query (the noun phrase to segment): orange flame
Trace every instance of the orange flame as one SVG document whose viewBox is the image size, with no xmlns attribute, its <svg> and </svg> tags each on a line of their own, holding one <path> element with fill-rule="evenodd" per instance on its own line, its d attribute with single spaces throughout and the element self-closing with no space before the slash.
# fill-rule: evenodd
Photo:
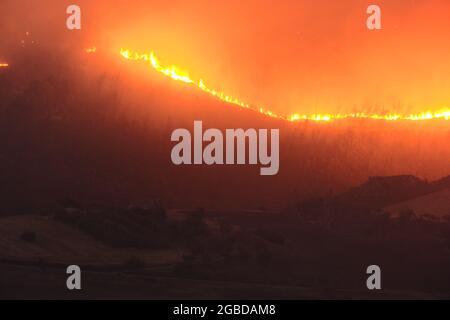
<svg viewBox="0 0 450 320">
<path fill-rule="evenodd" d="M 399 114 L 395 113 L 377 114 L 358 113 L 336 114 L 295 114 L 287 116 L 283 116 L 261 107 L 255 107 L 239 99 L 208 87 L 202 79 L 196 81 L 191 78 L 188 73 L 175 66 L 171 66 L 167 67 L 162 65 L 156 56 L 153 51 L 149 53 L 139 53 L 126 49 L 122 48 L 119 53 L 127 60 L 148 62 L 154 70 L 167 76 L 177 81 L 192 85 L 224 102 L 244 108 L 250 109 L 268 116 L 293 122 L 305 120 L 316 121 L 328 121 L 342 119 L 370 119 L 391 121 L 398 120 L 406 120 L 415 121 L 437 119 L 441 119 L 450 120 L 450 108 L 444 108 L 438 111 L 427 111 L 415 114 Z"/>
<path fill-rule="evenodd" d="M 87 52 L 85 53 L 93 54 L 91 53 L 96 53 L 97 49 L 96 47 L 93 47 L 89 48 L 85 50 Z"/>
<path fill-rule="evenodd" d="M 4 68 L 9 67 L 9 64 L 7 63 L 0 63 L 0 68 Z"/>
</svg>

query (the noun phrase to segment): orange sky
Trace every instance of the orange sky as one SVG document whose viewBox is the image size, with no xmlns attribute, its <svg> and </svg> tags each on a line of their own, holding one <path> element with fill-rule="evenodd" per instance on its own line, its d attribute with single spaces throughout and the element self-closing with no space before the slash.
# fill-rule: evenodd
<svg viewBox="0 0 450 320">
<path fill-rule="evenodd" d="M 187 70 L 196 78 L 203 78 L 210 86 L 224 91 L 243 100 L 263 106 L 282 114 L 300 113 L 377 112 L 383 111 L 411 113 L 450 107 L 450 0 L 391 0 L 387 1 L 343 0 L 283 0 L 279 1 L 257 0 L 222 1 L 198 0 L 183 1 L 147 0 L 132 1 L 104 0 L 75 1 L 45 0 L 40 1 L 6 0 L 2 5 L 0 25 L 4 44 L 0 44 L 0 50 L 5 51 L 21 33 L 30 29 L 42 45 L 54 42 L 83 42 L 80 47 L 91 43 L 109 50 L 125 47 L 140 51 L 154 50 L 163 62 L 177 65 Z M 83 29 L 80 34 L 65 31 L 65 6 L 76 2 L 82 7 Z M 381 5 L 383 31 L 368 31 L 365 25 L 367 6 L 373 3 Z"/>
</svg>

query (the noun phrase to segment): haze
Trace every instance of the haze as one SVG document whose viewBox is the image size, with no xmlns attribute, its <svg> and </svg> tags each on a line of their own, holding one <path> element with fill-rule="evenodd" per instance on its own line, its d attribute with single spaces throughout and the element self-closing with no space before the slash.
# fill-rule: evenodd
<svg viewBox="0 0 450 320">
<path fill-rule="evenodd" d="M 213 87 L 254 104 L 266 107 L 281 114 L 304 113 L 371 112 L 392 112 L 413 113 L 450 107 L 450 61 L 447 56 L 450 49 L 450 2 L 445 0 L 417 0 L 375 1 L 382 9 L 382 31 L 370 31 L 366 29 L 366 9 L 370 2 L 361 0 L 334 1 L 326 0 L 309 1 L 302 0 L 273 2 L 265 0 L 231 1 L 220 2 L 203 0 L 183 1 L 104 1 L 66 1 L 46 0 L 40 1 L 2 0 L 0 30 L 1 34 L 0 59 L 9 60 L 25 32 L 29 31 L 41 46 L 65 46 L 74 50 L 95 45 L 101 50 L 116 53 L 120 47 L 132 48 L 137 51 L 155 51 L 164 62 L 182 67 L 196 77 L 201 77 Z M 82 31 L 69 32 L 65 28 L 65 8 L 74 2 L 82 7 Z"/>
</svg>

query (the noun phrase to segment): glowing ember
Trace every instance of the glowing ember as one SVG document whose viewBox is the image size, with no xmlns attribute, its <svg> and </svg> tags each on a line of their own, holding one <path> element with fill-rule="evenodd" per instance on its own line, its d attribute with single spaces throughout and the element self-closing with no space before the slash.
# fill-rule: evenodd
<svg viewBox="0 0 450 320">
<path fill-rule="evenodd" d="M 90 54 L 92 53 L 96 53 L 97 49 L 96 47 L 93 47 L 89 48 L 85 50 L 87 54 L 88 53 Z"/>
<path fill-rule="evenodd" d="M 437 119 L 441 119 L 450 120 L 450 108 L 444 108 L 438 111 L 427 111 L 415 114 L 399 114 L 395 113 L 377 114 L 358 113 L 336 114 L 295 114 L 288 116 L 282 116 L 261 107 L 255 107 L 234 97 L 208 87 L 202 79 L 196 81 L 191 78 L 188 73 L 175 66 L 171 66 L 167 67 L 162 65 L 153 52 L 147 53 L 139 53 L 126 49 L 121 48 L 120 53 L 125 59 L 135 61 L 143 61 L 147 62 L 157 71 L 177 81 L 183 82 L 190 85 L 194 85 L 201 90 L 225 102 L 244 108 L 253 110 L 268 116 L 293 122 L 305 120 L 316 121 L 328 121 L 342 119 L 370 119 L 391 121 L 398 120 L 406 120 L 415 121 Z"/>
</svg>

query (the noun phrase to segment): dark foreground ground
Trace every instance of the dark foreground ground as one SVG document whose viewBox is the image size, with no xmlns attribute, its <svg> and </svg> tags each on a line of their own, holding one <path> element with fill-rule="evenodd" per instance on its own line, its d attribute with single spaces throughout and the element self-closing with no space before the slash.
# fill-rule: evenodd
<svg viewBox="0 0 450 320">
<path fill-rule="evenodd" d="M 199 280 L 192 279 L 163 277 L 144 272 L 139 273 L 122 271 L 83 271 L 83 287 L 81 291 L 67 291 L 65 284 L 66 280 L 65 267 L 54 267 L 42 269 L 42 267 L 7 264 L 0 264 L 2 286 L 0 292 L 0 298 L 5 299 L 230 299 L 234 300 L 247 299 L 350 299 L 358 298 L 367 299 L 422 299 L 449 298 L 444 295 L 436 295 L 420 292 L 412 292 L 390 291 L 376 292 L 344 290 L 323 290 L 298 286 L 280 285 L 264 285 L 266 284 L 225 281 Z"/>
<path fill-rule="evenodd" d="M 256 210 L 222 211 L 164 209 L 157 200 L 145 207 L 130 206 L 126 208 L 94 206 L 67 201 L 65 206 L 29 213 L 0 216 L 0 297 L 8 299 L 315 299 L 443 299 L 450 298 L 450 220 L 448 215 L 442 214 L 448 207 L 447 179 L 429 183 L 411 176 L 374 178 L 362 185 L 338 196 L 300 202 L 297 207 L 278 212 Z M 69 291 L 66 287 L 66 267 L 75 264 L 82 268 L 82 291 Z M 366 286 L 366 268 L 372 264 L 380 265 L 382 273 L 382 291 L 369 291 Z M 436 215 L 425 213 L 416 214 L 414 210 L 425 207 L 441 208 Z M 425 206 L 428 200 L 434 206 Z"/>
</svg>

